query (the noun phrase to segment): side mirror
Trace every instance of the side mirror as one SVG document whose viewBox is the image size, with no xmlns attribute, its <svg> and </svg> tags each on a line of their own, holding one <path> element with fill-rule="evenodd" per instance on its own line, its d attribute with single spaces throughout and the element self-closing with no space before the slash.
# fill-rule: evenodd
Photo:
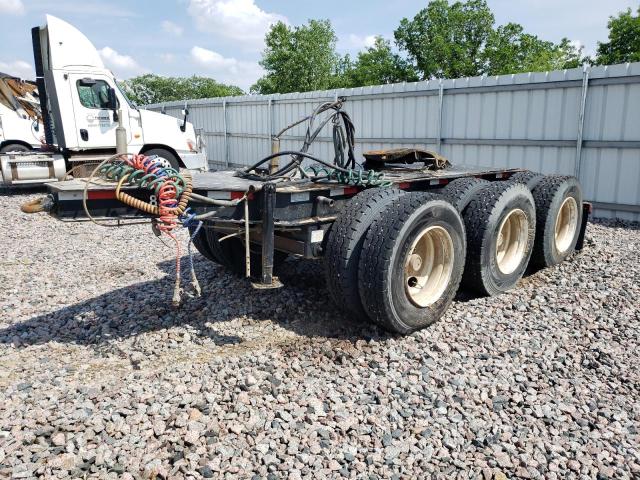
<svg viewBox="0 0 640 480">
<path fill-rule="evenodd" d="M 184 132 L 186 131 L 186 126 L 189 113 L 186 103 L 185 102 L 185 107 L 182 111 L 183 115 L 184 115 L 183 119 L 183 123 L 181 127 L 180 128 L 181 131 Z"/>
<path fill-rule="evenodd" d="M 108 106 L 107 104 L 108 109 L 112 110 L 113 112 L 113 121 L 116 122 L 119 120 L 118 117 L 117 109 L 118 105 L 115 90 L 114 88 L 110 87 L 108 91 Z"/>
</svg>

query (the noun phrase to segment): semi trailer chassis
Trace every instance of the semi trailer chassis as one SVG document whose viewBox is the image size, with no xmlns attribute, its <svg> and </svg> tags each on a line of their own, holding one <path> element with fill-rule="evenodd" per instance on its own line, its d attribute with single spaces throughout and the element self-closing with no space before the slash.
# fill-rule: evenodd
<svg viewBox="0 0 640 480">
<path fill-rule="evenodd" d="M 393 332 L 408 333 L 433 323 L 445 312 L 461 285 L 487 295 L 497 295 L 514 287 L 530 264 L 540 267 L 554 266 L 582 247 L 591 206 L 583 201 L 581 188 L 576 177 L 548 176 L 518 169 L 453 166 L 438 153 L 412 148 L 364 152 L 365 162 L 359 166 L 355 157 L 355 127 L 343 107 L 344 99 L 319 105 L 310 115 L 288 126 L 272 139 L 272 154 L 243 170 L 191 173 L 165 169 L 152 157 L 115 157 L 100 164 L 89 178 L 49 184 L 49 195 L 41 206 L 63 221 L 109 219 L 118 225 L 149 220 L 156 234 L 167 234 L 179 244 L 171 232 L 180 223 L 189 229 L 192 242 L 204 257 L 252 280 L 255 288 L 268 289 L 282 286 L 273 271 L 287 254 L 312 259 L 324 257 L 326 285 L 336 305 L 356 317 L 370 320 Z M 332 127 L 334 155 L 333 162 L 313 156 L 308 150 L 322 130 Z M 308 124 L 301 149 L 294 151 L 280 151 L 279 138 L 286 131 L 304 123 Z M 178 274 L 173 303 L 180 303 L 180 287 Z M 195 291 L 201 291 L 193 272 Z"/>
<path fill-rule="evenodd" d="M 263 288 L 276 285 L 273 279 L 273 258 L 276 251 L 311 259 L 322 258 L 328 230 L 350 200 L 365 188 L 326 182 L 305 181 L 293 183 L 280 183 L 253 181 L 235 177 L 232 171 L 193 172 L 193 191 L 212 199 L 238 202 L 235 206 L 214 206 L 194 200 L 188 204 L 195 214 L 211 214 L 203 227 L 228 235 L 245 236 L 247 226 L 251 248 L 259 247 L 261 255 L 261 273 L 258 284 Z M 523 169 L 480 168 L 476 167 L 451 167 L 443 170 L 412 170 L 384 172 L 396 188 L 409 192 L 428 192 L 439 193 L 448 184 L 457 179 L 476 178 L 494 182 L 506 181 Z M 154 221 L 150 216 L 116 200 L 114 184 L 97 181 L 88 186 L 86 204 L 93 217 L 102 220 L 115 220 L 125 225 L 133 220 L 147 219 Z M 77 179 L 47 185 L 51 202 L 50 214 L 62 221 L 76 221 L 87 220 L 83 204 L 86 179 Z M 584 202 L 582 206 L 583 214 L 576 249 L 582 249 L 591 204 Z M 127 188 L 127 193 L 146 202 L 153 201 L 153 195 L 146 189 Z M 246 195 L 248 215 L 245 215 L 245 202 L 239 202 Z"/>
</svg>

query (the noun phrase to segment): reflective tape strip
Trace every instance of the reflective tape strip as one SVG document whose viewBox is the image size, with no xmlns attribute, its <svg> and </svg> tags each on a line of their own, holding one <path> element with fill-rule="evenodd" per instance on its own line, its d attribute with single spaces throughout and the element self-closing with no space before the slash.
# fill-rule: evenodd
<svg viewBox="0 0 640 480">
<path fill-rule="evenodd" d="M 208 191 L 207 193 L 207 197 L 212 199 L 223 200 L 231 200 L 232 196 L 231 192 L 225 191 Z"/>
<path fill-rule="evenodd" d="M 307 201 L 311 198 L 309 192 L 299 192 L 297 193 L 291 193 L 290 196 L 290 201 L 293 203 Z"/>
</svg>

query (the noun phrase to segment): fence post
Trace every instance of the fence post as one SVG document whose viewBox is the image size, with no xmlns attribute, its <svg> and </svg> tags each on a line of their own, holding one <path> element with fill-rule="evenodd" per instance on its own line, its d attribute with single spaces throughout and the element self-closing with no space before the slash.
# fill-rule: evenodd
<svg viewBox="0 0 640 480">
<path fill-rule="evenodd" d="M 437 153 L 441 154 L 442 130 L 443 106 L 443 94 L 444 96 L 443 82 L 441 79 L 439 82 L 439 96 L 438 115 L 437 138 L 437 148 L 436 146 Z"/>
<path fill-rule="evenodd" d="M 223 119 L 224 141 L 224 155 L 225 167 L 229 167 L 229 156 L 228 139 L 227 116 L 227 101 L 223 99 L 223 105 L 222 103 L 223 111 Z"/>
<path fill-rule="evenodd" d="M 589 66 L 585 63 L 583 66 L 583 76 L 582 83 L 581 98 L 578 121 L 578 126 L 576 146 L 575 171 L 574 171 L 576 178 L 580 179 L 581 169 L 581 156 L 583 141 L 583 134 L 585 115 L 589 76 Z"/>
<path fill-rule="evenodd" d="M 270 145 L 272 143 L 273 139 L 274 132 L 273 131 L 273 101 L 270 97 L 268 100 L 268 133 Z"/>
</svg>

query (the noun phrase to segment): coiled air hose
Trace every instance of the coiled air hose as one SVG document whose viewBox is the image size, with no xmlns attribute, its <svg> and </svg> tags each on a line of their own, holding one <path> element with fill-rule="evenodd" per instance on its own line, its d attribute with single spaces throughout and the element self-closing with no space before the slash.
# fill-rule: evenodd
<svg viewBox="0 0 640 480">
<path fill-rule="evenodd" d="M 192 192 L 192 180 L 189 172 L 182 175 L 174 169 L 161 164 L 159 159 L 142 155 L 125 154 L 111 157 L 100 163 L 95 169 L 86 183 L 83 198 L 83 204 L 86 214 L 94 223 L 107 226 L 115 226 L 111 224 L 98 223 L 89 213 L 86 202 L 88 187 L 96 173 L 101 173 L 109 180 L 117 182 L 116 191 L 116 198 L 125 204 L 149 214 L 157 217 L 157 230 L 162 234 L 166 234 L 174 241 L 176 248 L 176 273 L 173 298 L 174 307 L 180 304 L 180 282 L 181 274 L 180 267 L 181 249 L 180 242 L 174 232 L 178 225 L 179 217 L 185 214 Z M 125 184 L 151 190 L 157 195 L 158 205 L 154 205 L 134 197 L 124 192 L 122 188 Z M 200 290 L 191 258 L 192 282 L 195 291 L 199 296 Z M 194 221 L 193 216 L 184 217 L 183 226 Z M 187 251 L 191 257 L 190 244 Z M 191 235 L 189 241 L 193 241 Z"/>
</svg>

